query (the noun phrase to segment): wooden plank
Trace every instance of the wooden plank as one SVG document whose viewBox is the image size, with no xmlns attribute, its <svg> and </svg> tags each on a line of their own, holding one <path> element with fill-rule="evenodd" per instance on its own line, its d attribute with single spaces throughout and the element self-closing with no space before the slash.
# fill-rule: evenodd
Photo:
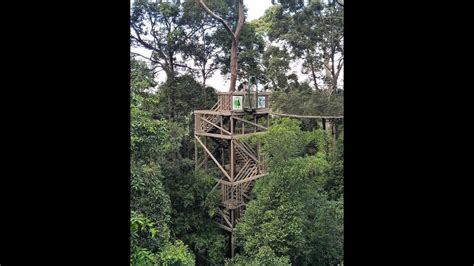
<svg viewBox="0 0 474 266">
<path fill-rule="evenodd" d="M 265 114 L 269 113 L 270 109 L 268 108 L 262 108 L 260 109 L 256 109 L 256 112 L 254 113 L 259 114 Z"/>
<path fill-rule="evenodd" d="M 194 156 L 195 164 L 195 171 L 197 171 L 199 169 L 198 164 L 198 153 L 197 148 L 197 144 L 195 141 L 195 158 Z"/>
<path fill-rule="evenodd" d="M 231 137 L 234 139 L 238 139 L 244 137 L 255 135 L 265 134 L 267 132 L 261 131 L 263 132 L 255 132 L 243 134 L 235 134 Z"/>
<path fill-rule="evenodd" d="M 247 171 L 249 163 L 251 162 L 249 161 L 247 161 L 241 169 L 235 178 L 236 181 L 240 180 L 242 175 L 246 172 L 244 171 Z"/>
<path fill-rule="evenodd" d="M 204 164 L 205 163 L 207 162 L 207 154 L 205 159 L 204 157 L 204 159 L 200 164 L 199 162 L 198 169 L 202 169 L 201 168 Z M 213 148 L 215 149 L 213 151 L 212 149 L 212 153 L 213 153 L 217 150 L 218 146 Z M 218 167 L 215 167 L 207 169 L 208 170 L 212 170 L 217 168 Z M 206 144 L 205 142 L 204 144 Z"/>
<path fill-rule="evenodd" d="M 225 230 L 229 232 L 232 232 L 233 231 L 232 228 L 229 227 L 221 224 L 219 223 L 217 223 L 219 227 L 220 227 Z"/>
<path fill-rule="evenodd" d="M 230 181 L 230 176 L 228 174 L 224 169 L 214 157 L 201 141 L 199 138 L 200 137 L 195 136 L 195 138 L 208 154 L 211 158 L 216 164 L 219 168 L 225 175 Z"/>
<path fill-rule="evenodd" d="M 233 182 L 234 176 L 234 166 L 235 162 L 234 155 L 234 146 L 233 141 L 230 141 L 230 169 L 231 175 L 230 173 L 231 178 L 230 181 Z M 232 121 L 231 122 L 232 124 Z"/>
<path fill-rule="evenodd" d="M 298 115 L 288 114 L 274 113 L 273 112 L 269 113 L 272 115 L 283 116 L 291 117 L 302 118 L 308 118 L 325 119 L 342 119 L 345 117 L 343 116 L 314 116 Z"/>
<path fill-rule="evenodd" d="M 220 115 L 220 111 L 204 110 L 194 110 L 194 113 L 197 114 L 205 114 L 216 115 Z"/>
<path fill-rule="evenodd" d="M 231 132 L 230 132 L 226 130 L 220 126 L 219 126 L 208 120 L 204 118 L 201 118 L 201 119 L 217 128 L 229 135 L 231 135 Z M 221 117 L 221 125 L 222 123 L 222 115 Z"/>
<path fill-rule="evenodd" d="M 201 132 L 195 132 L 195 135 L 204 136 L 212 137 L 216 138 L 227 139 L 232 139 L 232 136 L 230 135 L 223 135 L 211 133 Z"/>
<path fill-rule="evenodd" d="M 238 120 L 239 120 L 245 123 L 247 123 L 260 128 L 267 130 L 268 128 L 253 122 L 237 117 L 234 118 Z"/>
<path fill-rule="evenodd" d="M 228 220 L 226 216 L 222 211 L 223 210 L 218 209 L 218 211 L 227 223 L 229 226 L 230 227 L 232 227 L 232 223 Z"/>
<path fill-rule="evenodd" d="M 234 186 L 235 185 L 248 182 L 259 178 L 264 176 L 268 175 L 268 173 L 264 173 L 264 174 L 257 175 L 249 178 L 248 179 L 244 179 L 236 182 L 234 182 Z"/>
<path fill-rule="evenodd" d="M 240 147 L 243 152 L 248 156 L 252 158 L 255 162 L 259 162 L 258 159 L 241 144 L 237 141 L 234 141 L 237 146 Z"/>
<path fill-rule="evenodd" d="M 209 170 L 208 169 L 208 163 L 207 165 L 208 156 L 205 152 L 204 154 L 204 158 L 205 164 L 204 162 L 205 166 L 205 171 Z M 204 146 L 207 146 L 207 137 L 204 137 Z"/>
<path fill-rule="evenodd" d="M 216 182 L 224 185 L 228 185 L 229 186 L 233 184 L 234 183 L 232 183 L 228 181 L 223 180 L 223 176 L 222 178 L 218 179 L 220 178 L 213 178 L 217 181 Z"/>
<path fill-rule="evenodd" d="M 200 114 L 217 115 L 229 116 L 231 115 L 231 111 L 229 110 L 211 111 L 213 110 L 195 110 L 194 113 L 196 114 Z"/>
<path fill-rule="evenodd" d="M 197 170 L 201 168 L 204 164 L 205 163 L 207 162 L 207 158 L 203 158 L 205 159 L 200 163 L 198 164 L 197 169 Z M 212 152 L 213 153 L 217 150 L 218 146 L 217 148 L 216 146 Z M 195 142 L 196 147 L 197 147 L 197 143 Z M 212 168 L 210 169 L 214 169 L 216 168 Z"/>
<path fill-rule="evenodd" d="M 259 154 L 255 152 L 254 149 L 249 146 L 246 142 L 242 141 L 240 143 L 246 150 L 247 148 L 247 151 L 253 155 L 254 153 L 255 155 L 256 156 Z"/>
<path fill-rule="evenodd" d="M 219 99 L 218 100 L 210 110 L 217 110 L 220 102 Z"/>
<path fill-rule="evenodd" d="M 249 180 L 249 176 L 250 177 L 257 174 L 257 166 L 253 166 L 253 167 L 249 169 L 245 176 L 246 177 L 241 178 L 241 180 Z"/>
</svg>

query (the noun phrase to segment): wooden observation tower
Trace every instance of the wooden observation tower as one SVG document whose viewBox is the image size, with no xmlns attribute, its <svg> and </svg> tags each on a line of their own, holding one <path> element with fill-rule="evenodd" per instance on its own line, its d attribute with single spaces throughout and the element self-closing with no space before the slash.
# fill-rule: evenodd
<svg viewBox="0 0 474 266">
<path fill-rule="evenodd" d="M 252 145 L 242 140 L 242 137 L 258 134 L 268 129 L 269 120 L 269 92 L 248 91 L 234 92 L 219 92 L 217 103 L 209 110 L 195 110 L 195 158 L 196 170 L 201 169 L 210 172 L 214 171 L 217 184 L 213 188 L 220 190 L 222 196 L 217 218 L 217 222 L 220 227 L 230 233 L 231 251 L 231 256 L 234 257 L 234 238 L 233 233 L 236 225 L 243 214 L 246 204 L 250 198 L 250 192 L 254 185 L 256 179 L 267 175 L 267 168 L 266 159 L 260 153 L 260 143 Z"/>
</svg>

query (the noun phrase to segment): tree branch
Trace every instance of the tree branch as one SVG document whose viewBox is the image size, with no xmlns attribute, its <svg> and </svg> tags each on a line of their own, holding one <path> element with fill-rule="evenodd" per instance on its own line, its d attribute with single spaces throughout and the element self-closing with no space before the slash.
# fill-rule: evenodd
<svg viewBox="0 0 474 266">
<path fill-rule="evenodd" d="M 232 30 L 228 24 L 224 19 L 217 15 L 208 8 L 203 1 L 204 0 L 196 0 L 199 5 L 212 17 L 216 19 L 223 24 L 223 25 L 230 34 L 234 42 L 235 40 L 236 42 L 236 37 L 232 31 Z M 239 0 L 242 1 L 244 0 Z M 239 19 L 240 21 L 240 16 Z"/>
<path fill-rule="evenodd" d="M 159 39 L 157 35 L 156 37 L 155 26 L 156 26 L 155 22 L 151 20 L 151 16 L 150 18 L 151 22 L 151 26 L 150 33 L 152 35 L 154 44 L 160 49 L 154 49 L 158 54 L 159 58 L 161 57 L 165 62 L 167 68 L 170 68 L 170 64 L 168 59 L 164 53 L 163 50 L 164 50 L 159 41 L 160 41 L 160 37 Z"/>
<path fill-rule="evenodd" d="M 338 65 L 337 70 L 336 77 L 338 78 L 343 65 L 343 58 L 341 58 Z"/>
<path fill-rule="evenodd" d="M 237 26 L 236 25 L 235 38 L 238 40 L 240 36 L 240 35 L 244 22 L 245 19 L 244 8 L 243 0 L 239 0 L 239 16 Z"/>
<path fill-rule="evenodd" d="M 332 46 L 331 51 L 331 73 L 333 77 L 334 80 L 334 76 L 336 72 L 334 66 L 334 64 L 335 50 Z"/>
<path fill-rule="evenodd" d="M 130 53 L 134 55 L 134 56 L 138 56 L 148 60 L 154 63 L 161 64 L 159 61 L 154 60 L 150 57 L 146 57 L 138 53 L 132 52 Z"/>
<path fill-rule="evenodd" d="M 192 70 L 196 70 L 195 69 L 187 65 L 186 65 L 179 63 L 172 63 L 176 66 L 177 66 L 190 69 Z"/>
<path fill-rule="evenodd" d="M 341 68 L 341 64 L 343 63 L 344 58 L 342 55 L 341 58 L 337 61 L 339 61 L 338 64 L 338 65 L 337 69 Z"/>
<path fill-rule="evenodd" d="M 328 65 L 327 67 L 327 64 L 323 62 L 324 67 L 326 67 L 328 71 L 329 70 L 331 73 L 331 69 Z"/>
<path fill-rule="evenodd" d="M 156 51 L 156 49 L 151 45 L 145 41 L 141 38 L 139 33 L 135 26 L 132 23 L 131 26 L 134 31 L 136 36 L 131 35 L 131 37 L 141 44 L 144 47 L 150 50 Z"/>
</svg>

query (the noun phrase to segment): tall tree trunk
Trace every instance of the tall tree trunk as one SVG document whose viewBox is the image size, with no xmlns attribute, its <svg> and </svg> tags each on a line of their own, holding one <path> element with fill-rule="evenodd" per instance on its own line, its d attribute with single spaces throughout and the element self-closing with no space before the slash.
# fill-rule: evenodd
<svg viewBox="0 0 474 266">
<path fill-rule="evenodd" d="M 202 29 L 202 34 L 203 46 L 204 56 L 203 58 L 201 72 L 203 80 L 202 82 L 203 90 L 203 94 L 205 106 L 207 103 L 206 82 L 206 70 L 207 60 L 208 62 L 206 55 L 206 39 L 204 27 Z M 203 107 L 205 107 L 204 105 Z"/>
<path fill-rule="evenodd" d="M 175 98 L 172 92 L 172 90 L 175 84 L 175 77 L 174 73 L 168 71 L 166 72 L 167 78 L 166 84 L 167 82 L 167 88 L 168 89 L 167 96 L 168 106 L 169 118 L 170 120 L 174 120 L 175 118 Z"/>
<path fill-rule="evenodd" d="M 207 104 L 207 98 L 206 81 L 206 70 L 205 65 L 206 67 L 206 62 L 203 63 L 202 73 L 203 79 L 202 84 L 203 90 L 204 104 L 203 108 L 205 108 Z"/>
<path fill-rule="evenodd" d="M 334 59 L 335 55 L 335 48 L 336 47 L 332 46 L 331 53 L 331 70 L 332 80 L 331 78 L 332 84 L 332 89 L 334 92 L 337 88 L 337 75 L 336 75 Z"/>
<path fill-rule="evenodd" d="M 175 84 L 175 78 L 176 74 L 174 68 L 174 64 L 173 55 L 171 52 L 169 55 L 169 71 L 166 72 L 169 92 L 168 93 L 168 102 L 169 106 L 168 106 L 170 114 L 170 120 L 174 121 L 176 116 L 175 111 L 175 98 L 173 94 L 172 96 L 172 90 Z"/>
<path fill-rule="evenodd" d="M 314 83 L 316 89 L 319 90 L 318 84 L 317 83 L 317 79 L 316 77 L 314 64 L 312 59 L 310 60 L 310 64 L 312 75 L 312 76 Z"/>
<path fill-rule="evenodd" d="M 325 71 L 325 75 L 326 79 L 325 82 L 328 83 L 332 80 L 331 68 L 329 66 L 330 58 L 328 54 L 326 53 L 325 52 L 324 57 Z M 326 84 L 326 89 L 331 89 L 331 84 Z"/>
<path fill-rule="evenodd" d="M 237 45 L 237 41 L 232 41 L 231 52 L 230 66 L 231 74 L 230 84 L 229 91 L 233 92 L 234 91 L 235 91 L 237 75 L 238 67 L 238 60 Z"/>
<path fill-rule="evenodd" d="M 222 18 L 217 15 L 208 8 L 202 0 L 196 0 L 198 4 L 200 4 L 203 9 L 212 17 L 218 20 L 230 34 L 232 39 L 231 54 L 230 66 L 231 70 L 231 77 L 229 91 L 235 91 L 237 75 L 238 71 L 238 42 L 245 18 L 243 0 L 238 0 L 238 14 L 239 14 L 236 28 L 234 33 L 226 21 Z"/>
</svg>

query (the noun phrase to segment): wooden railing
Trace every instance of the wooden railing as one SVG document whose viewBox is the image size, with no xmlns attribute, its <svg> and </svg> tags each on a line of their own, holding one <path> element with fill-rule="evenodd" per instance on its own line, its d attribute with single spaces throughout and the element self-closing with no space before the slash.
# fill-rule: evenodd
<svg viewBox="0 0 474 266">
<path fill-rule="evenodd" d="M 218 121 L 219 116 L 218 115 L 210 114 L 202 114 L 196 113 L 195 116 L 196 121 L 195 126 L 195 131 L 198 132 L 207 132 L 213 127 L 211 123 L 206 122 L 209 121 L 213 123 L 217 123 Z M 210 111 L 218 111 L 221 107 L 221 102 L 219 99 L 213 107 L 212 107 Z"/>
<path fill-rule="evenodd" d="M 232 102 L 233 96 L 242 96 L 242 103 L 244 108 L 251 108 L 262 109 L 269 108 L 269 97 L 270 93 L 266 92 L 258 92 L 258 97 L 264 97 L 265 101 L 265 105 L 258 108 L 257 104 L 258 98 L 255 98 L 256 94 L 249 95 L 245 92 L 239 91 L 241 92 L 219 92 L 217 93 L 219 105 L 219 111 L 237 111 L 232 109 Z"/>
</svg>

